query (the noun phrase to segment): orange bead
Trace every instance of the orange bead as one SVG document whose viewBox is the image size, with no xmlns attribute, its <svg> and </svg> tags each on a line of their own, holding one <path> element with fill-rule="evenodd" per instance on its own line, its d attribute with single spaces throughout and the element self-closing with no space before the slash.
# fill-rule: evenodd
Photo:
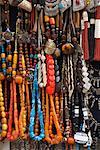
<svg viewBox="0 0 100 150">
<path fill-rule="evenodd" d="M 3 105 L 0 109 L 2 111 L 6 110 L 5 109 L 5 107 Z"/>
<path fill-rule="evenodd" d="M 23 80 L 23 78 L 21 76 L 17 75 L 15 79 L 15 80 L 17 84 L 21 84 Z"/>
<path fill-rule="evenodd" d="M 8 49 L 11 50 L 11 45 L 8 45 Z"/>
<path fill-rule="evenodd" d="M 7 123 L 7 119 L 6 118 L 2 118 L 1 122 L 3 123 L 1 124 L 6 124 Z"/>
<path fill-rule="evenodd" d="M 57 115 L 59 112 L 58 108 L 56 111 Z"/>
<path fill-rule="evenodd" d="M 12 71 L 12 75 L 15 76 L 16 75 L 16 71 Z"/>
<path fill-rule="evenodd" d="M 60 110 L 59 109 L 59 105 L 55 107 L 57 108 L 56 109 Z"/>
<path fill-rule="evenodd" d="M 0 101 L 2 101 L 3 97 L 2 91 L 0 94 Z"/>
<path fill-rule="evenodd" d="M 59 106 L 59 102 L 57 101 L 56 100 L 56 105 Z"/>
<path fill-rule="evenodd" d="M 51 25 L 55 25 L 55 21 L 54 18 L 50 18 L 50 23 Z"/>
<path fill-rule="evenodd" d="M 49 135 L 52 137 L 50 138 L 54 138 L 54 135 L 53 134 Z"/>
<path fill-rule="evenodd" d="M 3 63 L 2 66 L 2 68 L 6 68 L 6 63 Z"/>
<path fill-rule="evenodd" d="M 1 114 L 3 118 L 6 117 L 6 113 L 3 111 L 2 110 Z"/>
<path fill-rule="evenodd" d="M 74 51 L 73 46 L 72 44 L 68 43 L 67 43 L 63 45 L 62 48 L 62 52 L 65 54 L 70 54 Z"/>
<path fill-rule="evenodd" d="M 49 22 L 49 17 L 47 16 L 45 16 L 45 22 Z"/>
<path fill-rule="evenodd" d="M 4 106 L 4 102 L 0 102 L 0 106 Z"/>
<path fill-rule="evenodd" d="M 4 73 L 0 73 L 0 81 L 4 80 L 5 78 L 3 74 Z"/>
<path fill-rule="evenodd" d="M 49 130 L 49 134 L 52 134 L 52 130 Z"/>
<path fill-rule="evenodd" d="M 50 124 L 49 129 L 50 130 L 52 130 L 52 126 Z"/>
<path fill-rule="evenodd" d="M 8 61 L 12 61 L 12 55 L 8 55 L 7 59 Z"/>
<path fill-rule="evenodd" d="M 9 67 L 8 69 L 8 73 L 12 72 L 12 67 Z"/>
<path fill-rule="evenodd" d="M 1 135 L 3 136 L 1 137 L 5 137 L 7 135 L 7 131 L 2 131 Z"/>
<path fill-rule="evenodd" d="M 2 130 L 5 130 L 3 131 L 7 130 L 7 124 L 2 124 Z"/>
<path fill-rule="evenodd" d="M 46 137 L 45 140 L 49 143 L 51 143 L 51 139 L 48 137 Z"/>
<path fill-rule="evenodd" d="M 5 58 L 5 53 L 1 53 L 1 58 Z"/>
<path fill-rule="evenodd" d="M 15 69 L 16 68 L 16 64 L 13 64 L 12 67 L 13 68 Z"/>
<path fill-rule="evenodd" d="M 27 131 L 25 130 L 27 129 L 23 127 L 23 132 Z"/>
<path fill-rule="evenodd" d="M 68 144 L 72 145 L 76 142 L 75 141 L 73 137 L 69 137 L 67 140 Z"/>
</svg>

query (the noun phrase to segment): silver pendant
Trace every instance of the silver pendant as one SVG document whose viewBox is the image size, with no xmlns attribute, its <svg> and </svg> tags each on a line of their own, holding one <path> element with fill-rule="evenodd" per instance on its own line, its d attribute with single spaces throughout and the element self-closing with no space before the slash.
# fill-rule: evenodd
<svg viewBox="0 0 100 150">
<path fill-rule="evenodd" d="M 86 144 L 88 141 L 88 137 L 86 133 L 82 132 L 76 132 L 76 134 L 74 136 L 75 142 L 81 144 Z"/>
<path fill-rule="evenodd" d="M 56 49 L 56 44 L 52 41 L 54 40 L 48 39 L 48 41 L 47 41 L 44 51 L 45 49 L 45 53 L 50 55 L 54 53 Z"/>
</svg>

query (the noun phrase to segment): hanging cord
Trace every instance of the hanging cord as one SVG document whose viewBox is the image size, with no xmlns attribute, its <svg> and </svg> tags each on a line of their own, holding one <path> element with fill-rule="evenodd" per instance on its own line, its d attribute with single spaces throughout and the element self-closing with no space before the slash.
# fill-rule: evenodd
<svg viewBox="0 0 100 150">
<path fill-rule="evenodd" d="M 70 22 L 72 27 L 73 35 L 76 36 L 75 26 L 74 26 L 72 14 L 73 10 L 72 12 L 72 7 L 70 7 Z"/>
</svg>

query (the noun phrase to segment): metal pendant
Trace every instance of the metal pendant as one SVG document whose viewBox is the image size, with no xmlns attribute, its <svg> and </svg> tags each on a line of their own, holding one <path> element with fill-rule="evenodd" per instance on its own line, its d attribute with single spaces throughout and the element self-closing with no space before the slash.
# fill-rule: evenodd
<svg viewBox="0 0 100 150">
<path fill-rule="evenodd" d="M 17 6 L 29 12 L 33 11 L 32 10 L 32 5 L 29 1 L 25 0 L 15 0 L 17 1 L 13 0 L 9 0 L 10 5 Z"/>
<path fill-rule="evenodd" d="M 85 1 L 84 0 L 80 0 L 80 4 L 79 2 L 78 6 L 75 0 L 73 0 L 73 11 L 77 11 L 81 10 L 85 8 Z"/>
<path fill-rule="evenodd" d="M 9 42 L 10 41 L 12 40 L 13 36 L 12 32 L 9 30 L 9 28 L 7 28 L 7 29 L 3 34 L 3 38 L 4 40 Z"/>
<path fill-rule="evenodd" d="M 59 8 L 62 13 L 70 7 L 71 7 L 71 0 L 61 0 L 61 2 L 59 4 Z"/>
<path fill-rule="evenodd" d="M 52 41 L 54 40 L 49 39 L 46 44 L 45 51 L 45 53 L 50 55 L 54 53 L 56 49 L 56 44 Z"/>
<path fill-rule="evenodd" d="M 82 132 L 76 132 L 76 134 L 74 136 L 75 142 L 81 144 L 86 144 L 88 141 L 88 137 L 86 133 Z"/>
</svg>

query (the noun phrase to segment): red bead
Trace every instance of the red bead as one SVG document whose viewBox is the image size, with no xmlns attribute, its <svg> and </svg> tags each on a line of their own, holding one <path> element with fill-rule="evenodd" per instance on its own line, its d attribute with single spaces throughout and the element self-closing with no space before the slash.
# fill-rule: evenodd
<svg viewBox="0 0 100 150">
<path fill-rule="evenodd" d="M 50 25 L 55 25 L 55 21 L 54 18 L 50 18 Z"/>
<path fill-rule="evenodd" d="M 52 86 L 47 86 L 49 87 L 46 87 L 46 92 L 50 95 L 54 94 L 55 90 L 55 88 L 50 87 Z"/>
</svg>

